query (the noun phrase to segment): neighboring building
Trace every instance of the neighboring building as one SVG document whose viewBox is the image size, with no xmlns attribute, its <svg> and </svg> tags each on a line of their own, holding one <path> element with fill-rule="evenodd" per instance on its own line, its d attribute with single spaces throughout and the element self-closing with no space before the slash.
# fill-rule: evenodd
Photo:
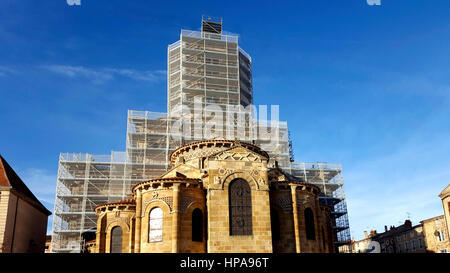
<svg viewBox="0 0 450 273">
<path fill-rule="evenodd" d="M 404 224 L 396 227 L 392 225 L 389 230 L 385 225 L 385 232 L 377 235 L 373 238 L 380 243 L 380 247 L 381 253 L 425 253 L 424 235 L 422 231 L 422 226 L 418 225 L 412 226 L 411 220 L 405 220 Z"/>
<path fill-rule="evenodd" d="M 448 231 L 444 216 L 445 215 L 435 217 L 425 220 L 421 221 L 423 228 L 425 236 L 425 240 L 426 248 L 427 252 L 442 253 L 450 253 L 450 243 Z"/>
<path fill-rule="evenodd" d="M 393 244 L 394 252 L 397 253 L 425 253 L 426 251 L 425 240 L 423 230 L 423 226 L 420 224 L 411 227 L 410 229 L 406 228 L 402 231 L 397 231 L 394 239 L 395 243 Z M 408 219 L 404 224 L 410 225 L 411 223 Z M 389 247 L 387 250 L 389 253 Z"/>
<path fill-rule="evenodd" d="M 133 186 L 131 199 L 104 204 L 96 207 L 95 211 L 98 216 L 96 246 L 96 253 L 177 253 L 181 252 L 210 253 L 327 253 L 334 252 L 332 208 L 319 202 L 320 188 L 288 174 L 278 167 L 269 165 L 269 154 L 256 146 L 248 143 L 218 139 L 190 143 L 180 147 L 172 152 L 170 158 L 171 168 L 159 178 L 139 183 Z"/>
<path fill-rule="evenodd" d="M 450 213 L 450 184 L 439 195 L 442 201 L 444 213 L 443 215 L 424 220 L 418 225 L 412 227 L 411 220 L 406 220 L 404 224 L 397 227 L 391 226 L 389 230 L 385 225 L 385 232 L 377 235 L 376 231 L 372 231 L 369 237 L 365 231 L 365 236 L 363 240 L 357 241 L 352 241 L 350 245 L 342 246 L 338 249 L 340 253 L 363 253 L 372 252 L 373 244 L 374 241 L 378 242 L 381 253 L 449 253 L 450 251 L 449 225 Z"/>
<path fill-rule="evenodd" d="M 51 250 L 51 235 L 47 235 L 46 237 L 45 246 L 45 253 L 49 253 L 53 252 Z"/>
<path fill-rule="evenodd" d="M 447 234 L 450 234 L 450 183 L 440 194 L 439 196 L 441 199 L 443 207 L 445 223 L 447 228 Z"/>
<path fill-rule="evenodd" d="M 3 157 L 0 154 L 0 253 L 44 253 L 45 247 L 47 225 L 48 217 L 51 213 L 39 201 L 28 188 Z"/>
<path fill-rule="evenodd" d="M 352 253 L 353 245 L 355 242 L 354 240 L 350 240 L 352 241 L 348 244 L 344 244 L 346 245 L 339 246 L 338 251 L 340 253 Z"/>
<path fill-rule="evenodd" d="M 372 238 L 377 234 L 375 230 L 374 230 L 369 233 L 368 235 L 366 231 L 365 233 L 364 231 L 364 239 L 363 239 L 359 241 L 352 241 L 350 248 L 347 246 L 342 246 L 340 250 L 340 252 L 347 253 L 351 252 L 356 253 L 379 253 L 380 251 L 380 247 L 379 243 L 373 240 Z"/>
<path fill-rule="evenodd" d="M 287 123 L 268 119 L 260 112 L 257 120 L 251 108 L 253 101 L 252 58 L 238 45 L 238 35 L 223 35 L 222 30 L 222 20 L 208 17 L 203 17 L 201 31 L 181 30 L 179 41 L 168 46 L 167 55 L 167 113 L 128 110 L 128 114 L 125 152 L 111 152 L 111 155 L 97 155 L 64 153 L 60 153 L 53 223 L 52 248 L 53 252 L 82 252 L 86 241 L 82 238 L 87 231 L 95 234 L 97 219 L 94 209 L 97 205 L 132 198 L 131 187 L 137 183 L 160 177 L 170 168 L 170 154 L 178 147 L 191 142 L 220 137 L 232 140 L 236 139 L 253 143 L 267 152 L 270 158 L 270 164 L 277 164 L 286 172 L 306 182 L 318 186 L 322 194 L 318 197 L 322 203 L 332 207 L 333 227 L 336 247 L 350 242 L 350 236 L 341 164 L 294 162 Z M 222 110 L 224 124 L 240 124 L 232 128 L 224 128 L 223 135 L 205 135 L 206 128 L 216 125 L 216 119 L 211 120 L 211 112 L 218 108 Z M 186 114 L 185 109 L 191 109 L 197 101 L 201 106 L 200 113 L 193 118 Z M 261 132 L 270 132 L 269 137 Z M 172 132 L 178 126 L 180 131 Z"/>
<path fill-rule="evenodd" d="M 423 229 L 421 224 L 413 226 L 410 220 L 406 220 L 404 224 L 396 227 L 392 225 L 389 229 L 385 225 L 385 232 L 381 233 L 377 233 L 376 231 L 371 231 L 369 236 L 366 231 L 364 234 L 364 239 L 358 241 L 354 241 L 351 243 L 351 247 L 347 248 L 341 247 L 339 252 L 346 253 L 420 253 L 425 253 L 426 251 Z"/>
</svg>

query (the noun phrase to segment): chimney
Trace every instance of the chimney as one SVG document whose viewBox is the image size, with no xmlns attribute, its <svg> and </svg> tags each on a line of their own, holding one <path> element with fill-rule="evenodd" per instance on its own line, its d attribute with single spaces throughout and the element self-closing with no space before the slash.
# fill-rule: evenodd
<svg viewBox="0 0 450 273">
<path fill-rule="evenodd" d="M 370 233 L 370 237 L 372 237 L 376 235 L 377 234 L 376 230 L 371 230 Z"/>
<path fill-rule="evenodd" d="M 367 239 L 368 237 L 368 235 L 367 231 L 364 231 L 364 239 Z"/>
<path fill-rule="evenodd" d="M 412 227 L 412 224 L 410 220 L 405 220 L 405 224 L 404 222 L 405 226 L 410 227 Z"/>
<path fill-rule="evenodd" d="M 385 232 L 389 231 L 388 230 L 387 225 L 383 226 L 385 227 Z"/>
</svg>

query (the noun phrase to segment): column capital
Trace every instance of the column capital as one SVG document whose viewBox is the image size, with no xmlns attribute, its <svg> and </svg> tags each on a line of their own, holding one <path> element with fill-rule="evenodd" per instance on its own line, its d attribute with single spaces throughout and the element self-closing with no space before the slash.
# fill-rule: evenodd
<svg viewBox="0 0 450 273">
<path fill-rule="evenodd" d="M 298 186 L 299 185 L 291 184 L 290 183 L 291 191 L 295 192 Z"/>
<path fill-rule="evenodd" d="M 172 186 L 174 191 L 179 191 L 180 189 L 180 184 L 178 183 L 174 183 Z"/>
</svg>

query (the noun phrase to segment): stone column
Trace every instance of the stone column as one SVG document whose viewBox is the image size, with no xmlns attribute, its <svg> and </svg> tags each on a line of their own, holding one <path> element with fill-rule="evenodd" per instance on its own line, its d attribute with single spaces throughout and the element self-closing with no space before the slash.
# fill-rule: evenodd
<svg viewBox="0 0 450 273">
<path fill-rule="evenodd" d="M 129 223 L 130 228 L 129 237 L 129 243 L 128 241 L 129 247 L 129 253 L 134 253 L 133 241 L 135 240 L 135 231 L 134 233 L 135 228 L 134 224 L 135 220 L 132 218 L 130 218 Z"/>
<path fill-rule="evenodd" d="M 313 223 L 314 221 L 315 235 L 316 233 L 315 240 L 316 248 L 315 252 L 324 252 L 322 249 L 322 245 L 323 245 L 322 241 L 322 237 L 320 219 L 321 215 L 320 210 L 319 200 L 315 193 L 314 194 L 314 190 L 311 190 L 311 192 L 314 196 L 314 208 L 313 210 L 314 214 Z"/>
<path fill-rule="evenodd" d="M 179 221 L 180 223 L 179 214 L 179 209 L 180 189 L 180 184 L 173 184 L 173 201 L 172 222 L 172 253 L 178 253 L 179 251 Z"/>
<path fill-rule="evenodd" d="M 95 253 L 102 253 L 100 252 L 101 250 L 101 246 L 100 248 L 101 240 L 101 233 L 102 232 L 98 231 L 96 233 L 96 240 Z"/>
<path fill-rule="evenodd" d="M 106 217 L 108 217 L 104 214 L 105 215 L 99 215 L 97 222 L 96 240 L 95 253 L 105 253 L 106 251 L 106 230 L 105 232 L 106 226 Z"/>
<path fill-rule="evenodd" d="M 206 232 L 205 236 L 206 242 L 206 252 L 209 254 L 213 246 L 211 245 L 212 243 L 210 239 L 211 237 L 210 230 L 211 224 L 211 212 L 210 214 L 208 210 L 211 208 L 210 200 L 211 196 L 211 190 L 208 184 L 208 187 L 206 191 L 206 206 L 205 210 L 206 216 L 206 224 L 205 222 Z"/>
<path fill-rule="evenodd" d="M 142 212 L 142 194 L 139 188 L 136 192 L 136 203 L 135 232 L 135 247 L 134 252 L 136 253 L 140 253 L 141 251 L 141 224 L 142 216 L 141 218 Z"/>
<path fill-rule="evenodd" d="M 297 196 L 296 192 L 297 186 L 295 185 L 291 185 L 291 191 L 293 210 L 294 222 L 295 240 L 296 248 L 296 252 L 299 253 L 301 252 L 300 237 L 299 222 L 298 215 L 297 200 Z"/>
</svg>

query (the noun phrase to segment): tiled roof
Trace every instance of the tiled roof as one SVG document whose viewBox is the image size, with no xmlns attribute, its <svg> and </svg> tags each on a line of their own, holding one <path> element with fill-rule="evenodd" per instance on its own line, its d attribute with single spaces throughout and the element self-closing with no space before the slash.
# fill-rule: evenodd
<svg viewBox="0 0 450 273">
<path fill-rule="evenodd" d="M 50 216 L 51 212 L 45 208 L 45 207 L 35 196 L 28 188 L 25 184 L 12 168 L 0 154 L 0 187 L 8 187 L 14 190 L 36 208 Z"/>
<path fill-rule="evenodd" d="M 412 226 L 405 224 L 404 224 L 397 227 L 394 227 L 389 230 L 382 233 L 377 234 L 373 236 L 373 238 L 380 239 L 390 238 L 397 235 L 402 233 L 406 231 L 412 230 L 413 228 Z"/>
</svg>

